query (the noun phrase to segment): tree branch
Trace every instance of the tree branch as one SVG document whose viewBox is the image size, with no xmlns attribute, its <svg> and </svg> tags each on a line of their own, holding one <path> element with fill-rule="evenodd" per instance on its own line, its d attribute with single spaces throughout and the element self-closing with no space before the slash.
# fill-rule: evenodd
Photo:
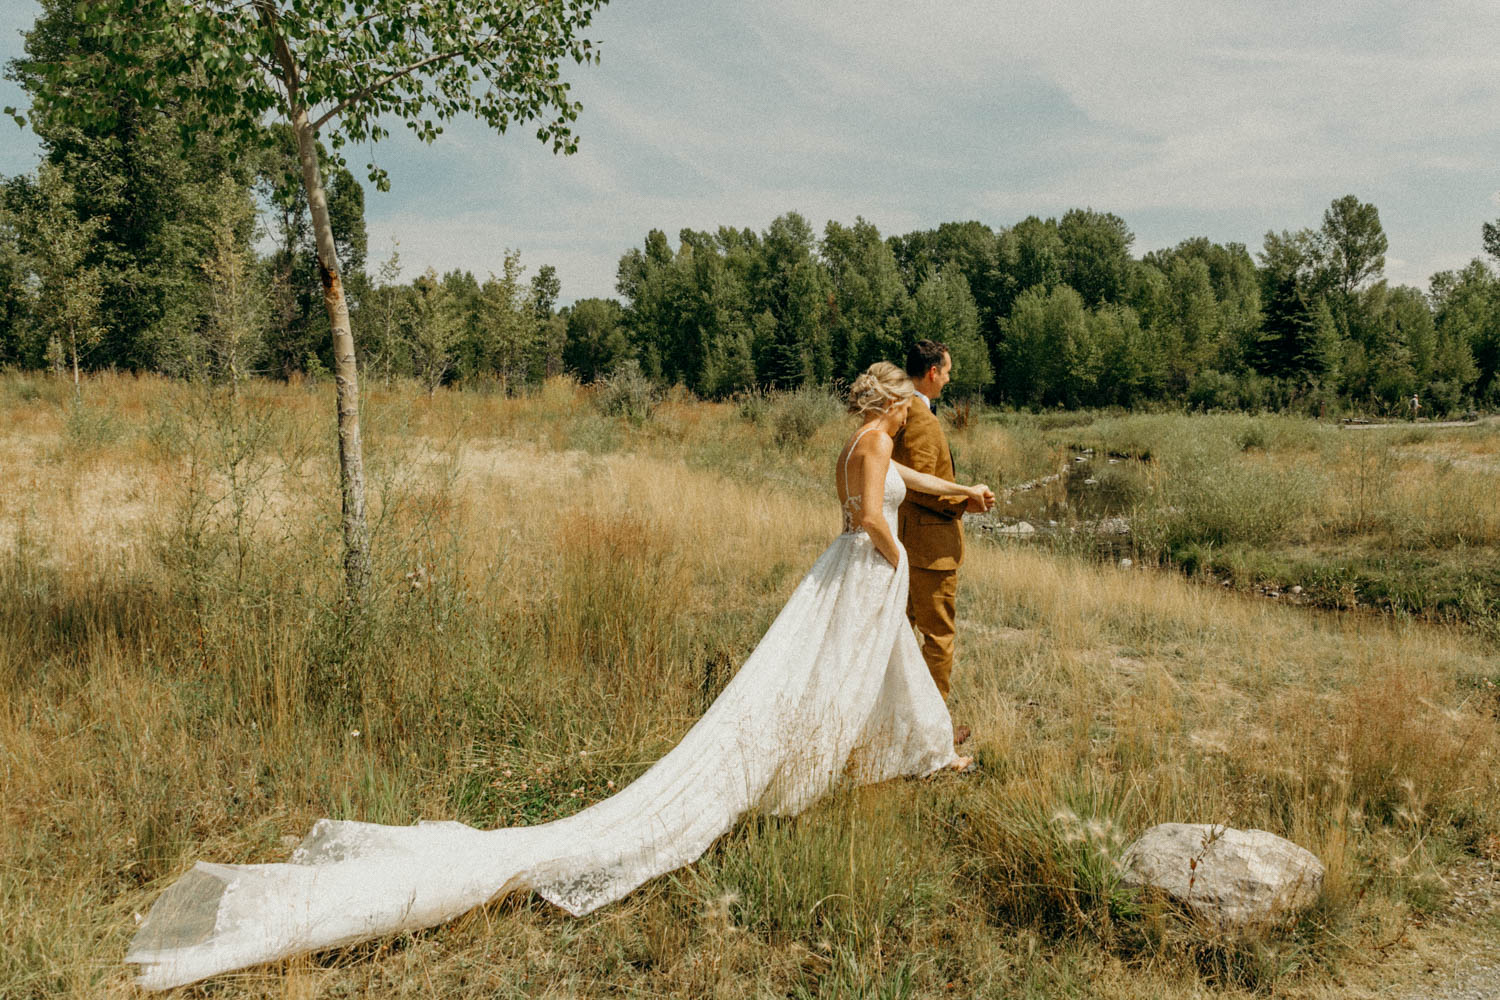
<svg viewBox="0 0 1500 1000">
<path fill-rule="evenodd" d="M 380 89 L 422 68 L 466 53 L 460 50 L 436 54 L 396 70 L 341 102 L 315 120 L 312 126 L 315 131 L 347 109 L 364 100 Z M 507 23 L 496 30 L 495 34 L 484 40 L 477 46 L 480 50 L 504 39 L 504 32 L 534 13 L 541 6 L 534 0 L 517 5 L 510 13 Z M 356 23 L 351 32 L 367 24 L 375 18 L 373 14 Z M 254 0 L 259 4 L 265 0 Z"/>
<path fill-rule="evenodd" d="M 463 55 L 474 54 L 467 50 L 459 49 L 435 54 L 394 71 L 347 98 L 319 117 L 312 125 L 315 131 L 348 108 L 359 103 L 386 86 L 427 66 Z M 501 40 L 501 36 L 495 35 L 481 43 L 481 47 Z"/>
<path fill-rule="evenodd" d="M 272 39 L 274 53 L 282 68 L 282 81 L 287 94 L 289 111 L 294 110 L 298 100 L 297 96 L 299 88 L 296 61 L 280 29 L 277 14 L 270 0 L 252 0 L 262 22 Z"/>
<path fill-rule="evenodd" d="M 386 12 L 382 11 L 377 11 L 369 14 L 348 26 L 341 36 L 342 39 L 347 39 L 359 31 L 380 18 Z"/>
<path fill-rule="evenodd" d="M 274 78 L 279 78 L 280 74 L 275 66 L 259 55 L 253 55 L 251 58 L 254 63 L 260 67 Z"/>
</svg>

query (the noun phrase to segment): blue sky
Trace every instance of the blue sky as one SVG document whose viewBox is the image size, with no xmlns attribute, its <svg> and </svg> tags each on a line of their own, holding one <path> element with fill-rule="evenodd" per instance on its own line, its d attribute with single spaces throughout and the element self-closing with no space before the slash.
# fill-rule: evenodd
<svg viewBox="0 0 1500 1000">
<path fill-rule="evenodd" d="M 1480 253 L 1479 225 L 1500 215 L 1500 5 L 1491 0 L 1296 2 L 1289 0 L 1064 0 L 1048 5 L 996 0 L 835 0 L 710 4 L 665 0 L 618 0 L 599 15 L 591 35 L 602 42 L 603 64 L 568 70 L 582 105 L 579 154 L 555 157 L 523 127 L 501 137 L 472 122 L 455 123 L 433 147 L 399 135 L 372 150 L 392 178 L 391 193 L 366 192 L 372 266 L 398 245 L 406 276 L 458 267 L 483 275 L 501 270 L 504 248 L 517 248 L 529 269 L 548 262 L 558 268 L 564 299 L 613 294 L 615 263 L 650 230 L 732 226 L 762 229 L 783 211 L 798 210 L 817 226 L 862 215 L 888 234 L 971 218 L 999 227 L 1084 206 L 1121 214 L 1135 233 L 1137 254 L 1197 235 L 1259 248 L 1265 231 L 1318 226 L 1327 203 L 1349 192 L 1377 205 L 1390 240 L 1387 277 L 1424 288 L 1433 271 L 1461 266 Z M 0 6 L 0 60 L 15 56 L 39 6 L 31 0 L 5 0 Z M 38 157 L 31 135 L 1 122 L 0 174 L 29 171 Z M 355 149 L 350 162 L 358 169 L 371 156 Z M 0 104 L 20 99 L 6 82 Z"/>
</svg>

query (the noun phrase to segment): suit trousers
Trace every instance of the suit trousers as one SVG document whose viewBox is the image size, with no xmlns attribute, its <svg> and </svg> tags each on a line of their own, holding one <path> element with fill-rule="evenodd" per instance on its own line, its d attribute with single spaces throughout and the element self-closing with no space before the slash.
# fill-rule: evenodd
<svg viewBox="0 0 1500 1000">
<path fill-rule="evenodd" d="M 956 625 L 955 609 L 958 570 L 931 570 L 912 567 L 910 571 L 910 579 L 907 614 L 921 637 L 921 651 L 937 688 L 945 699 L 949 696 Z"/>
</svg>

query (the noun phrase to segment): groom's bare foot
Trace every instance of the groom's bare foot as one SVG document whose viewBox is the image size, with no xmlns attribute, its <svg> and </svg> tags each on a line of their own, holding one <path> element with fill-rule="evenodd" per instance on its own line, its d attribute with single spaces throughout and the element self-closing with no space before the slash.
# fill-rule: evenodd
<svg viewBox="0 0 1500 1000">
<path fill-rule="evenodd" d="M 971 728 L 966 725 L 955 725 L 953 730 L 954 734 L 954 745 L 959 746 L 966 742 L 969 738 L 971 734 Z"/>
</svg>

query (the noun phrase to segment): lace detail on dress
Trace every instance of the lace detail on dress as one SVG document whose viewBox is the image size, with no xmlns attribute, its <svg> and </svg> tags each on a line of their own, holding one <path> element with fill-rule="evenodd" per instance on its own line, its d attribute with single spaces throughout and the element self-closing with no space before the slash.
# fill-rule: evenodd
<svg viewBox="0 0 1500 1000">
<path fill-rule="evenodd" d="M 862 496 L 850 496 L 842 503 L 842 529 L 845 534 L 864 531 L 859 522 L 863 512 Z"/>
<path fill-rule="evenodd" d="M 850 443 L 842 464 L 842 476 L 846 498 L 842 503 L 842 530 L 844 534 L 857 533 L 865 530 L 859 523 L 864 510 L 862 495 L 854 493 L 848 480 L 848 462 L 859 439 L 869 428 L 859 432 Z"/>
</svg>

